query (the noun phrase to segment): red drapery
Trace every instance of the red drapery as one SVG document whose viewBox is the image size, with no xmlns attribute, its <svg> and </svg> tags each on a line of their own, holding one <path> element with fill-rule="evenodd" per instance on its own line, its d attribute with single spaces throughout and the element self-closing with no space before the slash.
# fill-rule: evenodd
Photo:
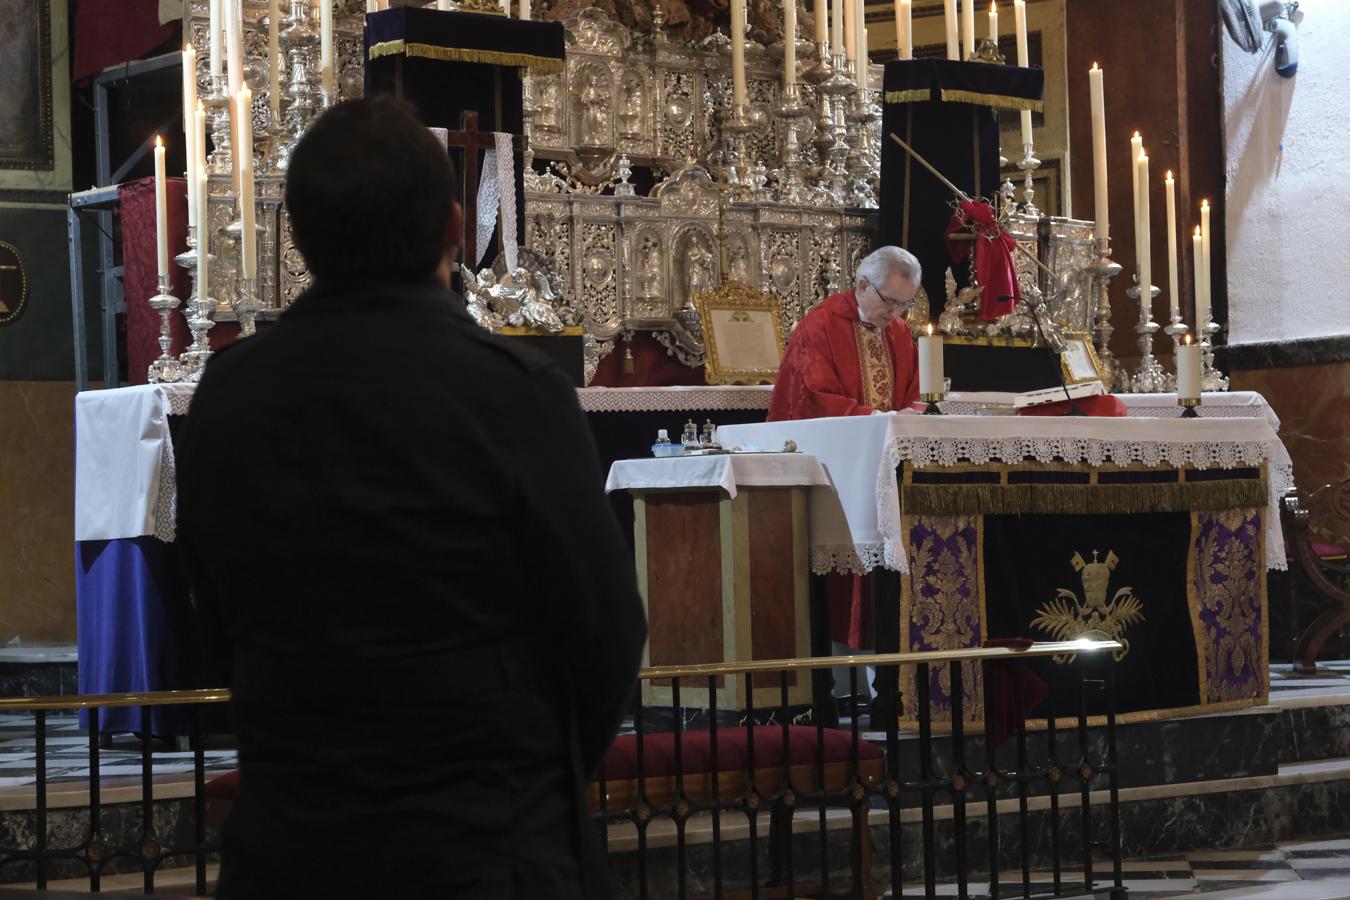
<svg viewBox="0 0 1350 900">
<path fill-rule="evenodd" d="M 111 66 L 141 58 L 172 39 L 180 29 L 174 24 L 159 24 L 158 0 L 82 0 L 75 6 L 72 81 L 77 85 Z"/>
</svg>

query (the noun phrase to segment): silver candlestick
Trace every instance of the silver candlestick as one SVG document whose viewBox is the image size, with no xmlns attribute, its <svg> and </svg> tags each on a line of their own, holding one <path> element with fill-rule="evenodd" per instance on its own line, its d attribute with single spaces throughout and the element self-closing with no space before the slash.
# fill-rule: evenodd
<svg viewBox="0 0 1350 900">
<path fill-rule="evenodd" d="M 171 383 L 181 381 L 183 375 L 181 363 L 169 353 L 171 341 L 170 320 L 172 311 L 179 306 L 180 300 L 172 294 L 171 279 L 168 273 L 159 275 L 157 285 L 158 293 L 149 299 L 149 306 L 160 314 L 160 335 L 158 341 L 161 351 L 160 356 L 149 365 L 147 372 L 147 380 L 151 383 Z"/>
<path fill-rule="evenodd" d="M 288 63 L 290 78 L 287 93 L 289 100 L 285 115 L 285 128 L 290 138 L 281 146 L 277 165 L 283 170 L 287 168 L 294 149 L 315 114 L 315 83 L 318 75 L 313 57 L 321 37 L 310 21 L 311 4 L 305 0 L 291 0 L 286 27 L 279 36 Z"/>
<path fill-rule="evenodd" d="M 232 159 L 230 109 L 230 101 L 226 75 L 211 75 L 211 92 L 201 99 L 211 125 L 212 151 L 207 160 L 207 172 L 212 175 L 227 175 L 231 173 Z"/>
<path fill-rule="evenodd" d="M 1163 332 L 1171 338 L 1174 346 L 1174 359 L 1179 358 L 1179 351 L 1185 337 L 1189 331 L 1189 327 L 1183 322 L 1178 309 L 1171 317 L 1169 324 L 1163 328 Z M 1177 384 L 1176 375 L 1170 373 L 1167 377 L 1167 386 L 1164 391 L 1175 391 Z"/>
<path fill-rule="evenodd" d="M 1136 330 L 1141 357 L 1138 368 L 1130 381 L 1130 390 L 1139 393 L 1157 393 L 1168 390 L 1166 373 L 1152 352 L 1154 334 L 1159 330 L 1159 325 L 1151 318 L 1152 299 L 1157 297 L 1161 292 L 1158 287 L 1151 285 L 1136 285 L 1127 290 L 1127 296 L 1140 301 L 1140 312 Z"/>
<path fill-rule="evenodd" d="M 725 184 L 736 186 L 738 190 L 732 193 L 743 193 L 742 188 L 748 189 L 749 175 L 744 149 L 745 139 L 751 129 L 744 107 L 734 105 L 724 111 L 721 128 L 723 141 L 722 156 L 725 163 L 722 174 Z"/>
<path fill-rule="evenodd" d="M 1212 313 L 1207 313 L 1206 320 L 1201 329 L 1200 342 L 1202 358 L 1202 370 L 1201 383 L 1203 391 L 1228 391 L 1230 384 L 1229 378 L 1215 367 L 1214 339 L 1222 330 L 1222 325 L 1212 320 Z"/>
<path fill-rule="evenodd" d="M 216 306 L 215 302 L 202 288 L 197 266 L 198 258 L 194 251 L 189 264 L 193 277 L 193 297 L 186 305 L 184 312 L 192 339 L 188 348 L 179 357 L 182 381 L 194 382 L 199 381 L 207 361 L 212 354 L 209 343 L 209 330 L 214 326 L 213 317 Z M 196 248 L 196 239 L 189 233 L 189 248 Z M 207 255 L 208 272 L 215 257 Z M 180 264 L 184 264 L 183 254 L 178 259 Z"/>
<path fill-rule="evenodd" d="M 1034 172 L 1039 166 L 1041 161 L 1033 155 L 1034 146 L 1028 143 L 1023 145 L 1023 157 L 1018 163 L 1018 168 L 1025 172 L 1023 189 L 1024 193 L 1023 212 L 1027 215 L 1039 218 L 1040 212 L 1033 202 L 1035 193 L 1033 177 Z"/>
<path fill-rule="evenodd" d="M 822 162 L 823 170 L 822 174 L 834 203 L 841 205 L 848 203 L 849 188 L 848 175 L 848 157 L 849 153 L 846 108 L 849 96 L 857 87 L 845 73 L 849 70 L 847 60 L 842 52 L 834 56 L 832 66 L 833 72 L 829 79 L 819 86 L 830 102 L 830 117 L 826 127 L 830 142 Z"/>
<path fill-rule="evenodd" d="M 1110 300 L 1109 283 L 1121 270 L 1121 266 L 1112 260 L 1109 238 L 1099 237 L 1096 241 L 1097 260 L 1084 270 L 1092 277 L 1096 295 L 1098 299 L 1093 324 L 1098 356 L 1107 381 L 1107 390 L 1115 390 L 1122 382 L 1120 367 L 1109 346 L 1114 329 L 1111 323 L 1112 314 Z"/>
<path fill-rule="evenodd" d="M 242 220 L 236 219 L 225 228 L 226 244 L 232 245 L 235 270 L 233 290 L 228 293 L 231 307 L 239 324 L 241 337 L 252 336 L 256 331 L 256 318 L 262 307 L 257 290 L 256 274 L 245 277 L 242 268 L 244 234 Z M 256 244 L 261 228 L 255 222 L 253 235 L 249 237 Z"/>
</svg>

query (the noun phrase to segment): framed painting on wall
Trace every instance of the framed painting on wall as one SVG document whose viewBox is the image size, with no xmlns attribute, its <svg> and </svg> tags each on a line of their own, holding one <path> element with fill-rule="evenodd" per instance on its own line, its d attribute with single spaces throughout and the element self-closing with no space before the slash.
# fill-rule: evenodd
<svg viewBox="0 0 1350 900">
<path fill-rule="evenodd" d="M 0 0 L 0 169 L 49 170 L 54 167 L 52 45 L 50 0 Z"/>
</svg>

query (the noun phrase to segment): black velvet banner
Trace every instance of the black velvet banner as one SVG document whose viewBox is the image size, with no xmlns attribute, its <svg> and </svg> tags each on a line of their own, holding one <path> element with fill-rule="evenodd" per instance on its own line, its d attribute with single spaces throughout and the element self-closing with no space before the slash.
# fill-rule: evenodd
<svg viewBox="0 0 1350 900">
<path fill-rule="evenodd" d="M 890 138 L 894 132 L 959 188 L 972 197 L 990 198 L 999 189 L 999 109 L 1040 109 L 1045 81 L 1042 70 L 938 59 L 894 60 L 885 65 L 880 202 L 880 243 L 904 246 L 918 257 L 924 269 L 923 286 L 929 297 L 931 318 L 937 318 L 945 302 L 945 271 L 952 263 L 943 235 L 952 211 L 953 193 Z M 959 286 L 969 284 L 968 265 L 962 264 L 953 269 Z"/>
<path fill-rule="evenodd" d="M 1169 466 L 1094 466 L 1029 460 L 1022 463 L 900 469 L 902 535 L 910 571 L 902 582 L 900 628 L 901 649 L 915 651 L 950 650 L 1013 638 L 1055 642 L 1089 636 L 1116 639 L 1126 646 L 1115 654 L 1118 709 L 1124 721 L 1262 703 L 1268 692 L 1267 607 L 1264 546 L 1268 483 L 1261 469 L 1182 470 Z M 963 663 L 962 711 L 970 728 L 982 722 L 983 691 L 980 667 Z M 1069 666 L 1052 665 L 1056 718 L 1075 717 L 1080 699 Z M 934 672 L 927 690 L 938 719 L 951 716 L 954 707 L 950 677 Z M 907 720 L 912 720 L 918 686 L 912 671 L 901 681 Z M 1042 705 L 1030 717 L 1043 719 L 1050 710 Z"/>
</svg>

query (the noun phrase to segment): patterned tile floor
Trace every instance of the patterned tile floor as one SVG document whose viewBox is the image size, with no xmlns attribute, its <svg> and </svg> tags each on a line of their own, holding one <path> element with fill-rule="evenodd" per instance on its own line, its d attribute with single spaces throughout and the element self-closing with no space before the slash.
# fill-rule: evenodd
<svg viewBox="0 0 1350 900">
<path fill-rule="evenodd" d="M 47 722 L 47 776 L 50 784 L 85 783 L 89 773 L 89 741 L 86 733 L 80 730 L 77 715 L 49 715 Z M 32 716 L 18 714 L 0 714 L 0 789 L 30 787 L 36 783 L 36 743 Z M 141 750 L 139 740 L 130 735 L 116 735 L 111 748 L 103 748 L 99 753 L 100 773 L 104 778 L 141 775 Z M 176 750 L 172 745 L 158 742 L 152 752 L 153 773 L 157 776 L 190 774 L 193 769 L 193 753 Z M 237 753 L 223 743 L 205 751 L 205 761 L 208 777 L 215 772 L 232 769 L 237 766 Z"/>
<path fill-rule="evenodd" d="M 1350 897 L 1350 838 L 1290 842 L 1253 849 L 1224 851 L 1201 851 L 1160 858 L 1123 862 L 1123 879 L 1131 897 L 1162 898 L 1202 894 L 1208 898 L 1269 898 L 1273 900 L 1337 900 Z M 1021 872 L 1002 874 L 1001 892 L 1004 897 L 1021 897 Z M 1032 874 L 1032 891 L 1048 887 L 1052 879 L 1049 872 Z M 957 896 L 956 884 L 939 885 L 938 894 L 945 897 Z M 988 883 L 969 884 L 971 895 L 987 894 Z M 914 889 L 906 888 L 906 896 Z"/>
</svg>

